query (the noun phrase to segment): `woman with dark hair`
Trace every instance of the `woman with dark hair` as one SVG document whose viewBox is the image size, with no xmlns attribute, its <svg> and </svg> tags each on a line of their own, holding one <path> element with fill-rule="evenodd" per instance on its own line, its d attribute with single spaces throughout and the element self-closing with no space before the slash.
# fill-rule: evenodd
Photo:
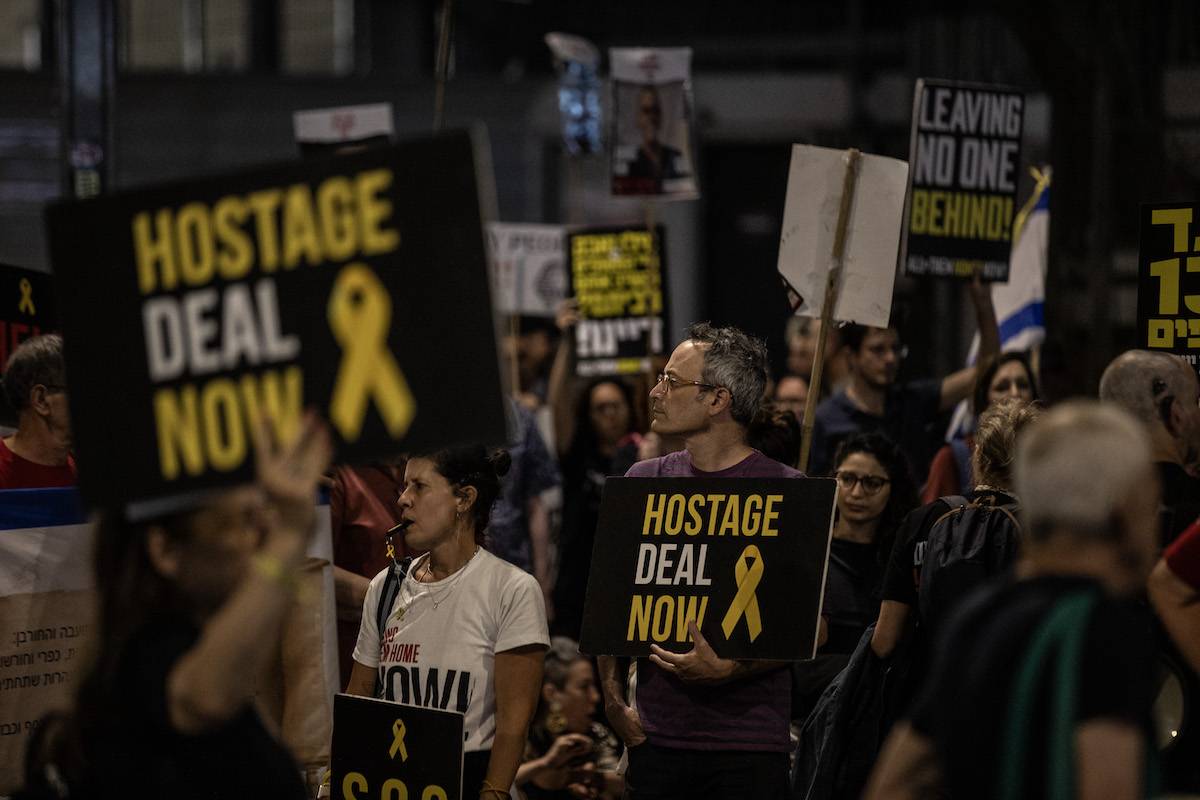
<svg viewBox="0 0 1200 800">
<path fill-rule="evenodd" d="M 564 637 L 553 637 L 545 658 L 543 686 L 536 715 L 531 728 L 524 762 L 518 770 L 517 785 L 528 800 L 563 800 L 580 797 L 617 798 L 623 794 L 624 780 L 616 771 L 620 753 L 620 744 L 611 730 L 595 720 L 594 715 L 601 698 L 592 661 L 581 654 L 575 641 Z"/>
<path fill-rule="evenodd" d="M 972 409 L 976 419 L 995 402 L 1009 398 L 1017 398 L 1028 404 L 1039 400 L 1037 380 L 1027 354 L 1020 351 L 1011 351 L 990 360 L 977 378 L 972 395 Z M 921 493 L 921 503 L 930 503 L 942 497 L 963 495 L 975 485 L 972 474 L 971 459 L 975 445 L 974 430 L 962 437 L 954 439 L 943 446 L 934 457 L 927 480 Z"/>
<path fill-rule="evenodd" d="M 102 516 L 95 535 L 94 572 L 99 601 L 96 640 L 98 649 L 84 673 L 71 715 L 48 718 L 29 747 L 26 797 L 205 797 L 304 798 L 306 793 L 297 764 L 263 724 L 252 704 L 257 678 L 277 655 L 283 619 L 292 603 L 306 549 L 315 527 L 314 499 L 318 481 L 328 465 L 332 450 L 327 429 L 310 413 L 295 440 L 284 447 L 269 443 L 265 430 L 254 430 L 258 479 L 254 485 L 221 492 L 195 508 L 135 523 L 114 512 Z"/>
<path fill-rule="evenodd" d="M 878 616 L 882 575 L 900 523 L 919 502 L 907 462 L 897 446 L 883 434 L 873 432 L 853 436 L 842 443 L 836 454 L 834 476 L 838 482 L 837 511 L 830 552 L 825 597 L 822 613 L 829 632 L 821 653 L 847 655 L 853 652 L 863 632 Z"/>
<path fill-rule="evenodd" d="M 579 317 L 576 303 L 568 300 L 559 308 L 557 322 L 563 335 L 551 375 L 549 401 L 553 411 L 562 478 L 563 503 L 558 574 L 554 591 L 554 632 L 578 640 L 580 631 L 584 601 L 602 492 L 607 477 L 621 475 L 638 460 L 639 435 L 636 430 L 635 396 L 631 387 L 620 378 L 596 378 L 584 384 L 576 395 L 572 395 L 574 327 Z"/>
<path fill-rule="evenodd" d="M 384 609 L 384 630 L 378 630 L 377 613 L 391 567 L 376 575 L 367 592 L 348 693 L 374 697 L 378 685 L 383 698 L 404 704 L 457 710 L 465 715 L 466 738 L 463 777 L 464 798 L 508 798 L 541 686 L 543 652 L 549 643 L 544 603 L 535 578 L 483 549 L 490 513 L 510 464 L 508 453 L 476 445 L 445 449 L 428 455 L 410 457 L 406 465 L 404 489 L 398 501 L 406 545 L 410 551 L 427 553 L 409 563 L 390 609 Z"/>
</svg>

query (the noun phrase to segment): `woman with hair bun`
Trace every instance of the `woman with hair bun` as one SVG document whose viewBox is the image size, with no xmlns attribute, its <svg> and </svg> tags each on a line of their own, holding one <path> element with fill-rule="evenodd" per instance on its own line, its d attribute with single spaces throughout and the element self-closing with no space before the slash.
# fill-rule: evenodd
<svg viewBox="0 0 1200 800">
<path fill-rule="evenodd" d="M 404 489 L 398 500 L 406 545 L 410 551 L 427 553 L 409 562 L 381 631 L 376 619 L 390 567 L 374 577 L 367 592 L 348 693 L 379 697 L 403 704 L 463 712 L 465 716 L 464 798 L 508 798 L 541 688 L 544 651 L 549 644 L 545 607 L 539 586 L 532 576 L 489 553 L 483 546 L 491 509 L 511 462 L 507 452 L 472 445 L 410 457 L 405 470 Z"/>
</svg>

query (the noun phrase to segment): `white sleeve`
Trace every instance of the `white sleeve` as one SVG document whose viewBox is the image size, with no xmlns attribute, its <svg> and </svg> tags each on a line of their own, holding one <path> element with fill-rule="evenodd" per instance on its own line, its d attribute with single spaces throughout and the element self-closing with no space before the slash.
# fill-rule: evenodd
<svg viewBox="0 0 1200 800">
<path fill-rule="evenodd" d="M 380 652 L 380 634 L 377 628 L 376 613 L 381 594 L 390 568 L 386 568 L 372 579 L 365 596 L 358 637 L 352 656 L 355 661 L 371 668 L 378 668 Z"/>
<path fill-rule="evenodd" d="M 512 577 L 505 581 L 502 588 L 499 612 L 499 623 L 495 649 L 497 653 L 533 644 L 549 647 L 549 633 L 544 601 L 539 585 L 532 575 L 513 568 Z"/>
</svg>

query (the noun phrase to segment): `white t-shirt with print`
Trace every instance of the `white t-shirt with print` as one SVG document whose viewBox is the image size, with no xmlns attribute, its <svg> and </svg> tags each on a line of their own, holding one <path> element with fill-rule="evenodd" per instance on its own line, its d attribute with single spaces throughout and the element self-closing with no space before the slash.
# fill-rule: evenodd
<svg viewBox="0 0 1200 800">
<path fill-rule="evenodd" d="M 494 653 L 536 644 L 549 647 L 549 637 L 544 602 L 539 585 L 532 576 L 481 548 L 463 569 L 438 582 L 422 583 L 408 576 L 403 582 L 387 621 L 382 640 L 377 629 L 376 612 L 388 569 L 373 577 L 366 594 L 360 630 L 353 658 L 362 665 L 377 669 L 386 699 L 406 704 L 465 713 L 466 752 L 491 749 L 495 731 Z M 410 565 L 409 576 L 416 574 L 428 557 L 423 555 Z"/>
</svg>

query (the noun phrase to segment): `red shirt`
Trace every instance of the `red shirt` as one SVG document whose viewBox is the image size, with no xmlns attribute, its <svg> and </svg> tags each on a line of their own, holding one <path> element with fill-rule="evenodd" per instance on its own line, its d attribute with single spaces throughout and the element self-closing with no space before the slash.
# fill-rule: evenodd
<svg viewBox="0 0 1200 800">
<path fill-rule="evenodd" d="M 1200 519 L 1186 529 L 1170 546 L 1165 552 L 1164 557 L 1170 570 L 1194 589 L 1200 590 Z"/>
<path fill-rule="evenodd" d="M 69 456 L 66 464 L 61 466 L 50 466 L 34 463 L 14 453 L 8 446 L 4 439 L 0 437 L 0 489 L 28 489 L 70 487 L 76 485 L 76 467 L 73 457 Z"/>
<path fill-rule="evenodd" d="M 330 490 L 330 506 L 334 561 L 336 566 L 370 579 L 391 563 L 386 551 L 385 532 L 399 522 L 400 512 L 396 502 L 403 487 L 403 466 L 396 468 L 373 466 L 340 466 L 335 468 L 333 485 Z M 352 666 L 351 654 L 356 643 L 359 629 L 359 623 L 338 620 L 339 660 L 344 686 Z M 401 535 L 394 538 L 397 560 L 408 554 Z"/>
</svg>

